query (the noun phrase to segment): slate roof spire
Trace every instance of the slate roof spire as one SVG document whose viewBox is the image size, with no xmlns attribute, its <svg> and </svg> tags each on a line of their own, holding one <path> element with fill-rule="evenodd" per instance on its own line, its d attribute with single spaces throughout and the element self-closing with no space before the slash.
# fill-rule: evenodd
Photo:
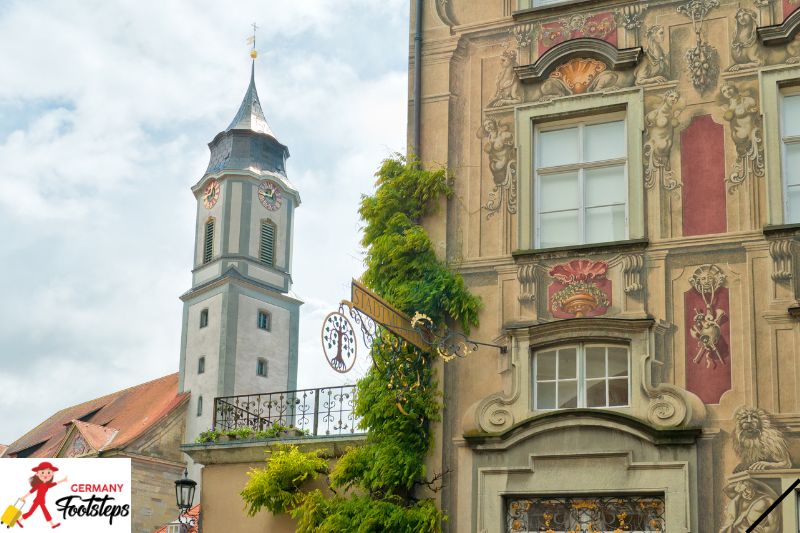
<svg viewBox="0 0 800 533">
<path fill-rule="evenodd" d="M 255 60 L 253 59 L 251 67 L 251 76 L 249 86 L 238 111 L 231 123 L 225 130 L 227 132 L 233 130 L 245 130 L 268 135 L 277 140 L 276 136 L 272 131 L 268 124 L 260 103 L 254 79 L 254 68 Z"/>
</svg>

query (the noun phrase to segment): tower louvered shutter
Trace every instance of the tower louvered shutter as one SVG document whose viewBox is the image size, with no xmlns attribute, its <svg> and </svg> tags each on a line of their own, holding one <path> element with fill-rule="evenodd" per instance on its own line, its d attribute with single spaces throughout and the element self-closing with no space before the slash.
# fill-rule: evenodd
<svg viewBox="0 0 800 533">
<path fill-rule="evenodd" d="M 214 223 L 213 219 L 206 222 L 204 239 L 203 260 L 203 264 L 208 263 L 212 260 L 213 254 Z"/>
<path fill-rule="evenodd" d="M 274 265 L 275 227 L 271 222 L 261 222 L 260 244 L 259 259 L 262 263 L 272 266 Z"/>
</svg>

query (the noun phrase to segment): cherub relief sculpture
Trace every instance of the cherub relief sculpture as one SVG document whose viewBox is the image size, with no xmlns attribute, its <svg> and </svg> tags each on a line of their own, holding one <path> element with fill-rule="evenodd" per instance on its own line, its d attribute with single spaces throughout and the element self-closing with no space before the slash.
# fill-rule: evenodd
<svg viewBox="0 0 800 533">
<path fill-rule="evenodd" d="M 727 70 L 733 72 L 758 66 L 762 63 L 761 62 L 758 51 L 757 26 L 758 28 L 757 15 L 753 10 L 745 8 L 740 8 L 736 13 L 735 18 L 736 22 L 735 33 L 731 46 L 731 56 L 733 63 Z"/>
<path fill-rule="evenodd" d="M 749 91 L 740 91 L 733 83 L 728 81 L 723 84 L 720 90 L 721 98 L 727 101 L 727 104 L 723 103 L 724 117 L 730 124 L 730 130 L 737 152 L 737 159 L 733 173 L 726 179 L 729 183 L 729 194 L 734 191 L 750 176 L 764 177 L 764 165 L 763 144 L 761 132 L 761 122 L 757 100 L 750 95 Z"/>
<path fill-rule="evenodd" d="M 652 188 L 658 180 L 666 190 L 673 190 L 681 185 L 673 177 L 670 160 L 674 131 L 679 124 L 678 117 L 682 111 L 676 108 L 681 96 L 675 89 L 669 89 L 664 94 L 661 104 L 647 114 L 645 118 L 646 134 L 646 141 L 644 147 L 644 159 L 645 165 L 644 174 L 646 187 Z"/>
<path fill-rule="evenodd" d="M 645 54 L 641 64 L 637 68 L 635 74 L 635 80 L 637 85 L 642 85 L 666 82 L 669 75 L 669 67 L 667 59 L 667 55 L 662 46 L 664 40 L 665 32 L 664 27 L 660 25 L 654 25 L 647 29 L 645 36 L 648 45 L 644 48 Z"/>
<path fill-rule="evenodd" d="M 503 201 L 504 193 L 508 191 L 507 208 L 510 214 L 516 213 L 516 149 L 510 125 L 505 123 L 498 123 L 495 119 L 487 118 L 476 133 L 477 137 L 483 140 L 483 151 L 488 154 L 490 168 L 495 186 L 493 190 L 489 195 L 489 201 L 482 206 L 489 211 L 487 219 L 491 217 L 499 211 Z"/>
<path fill-rule="evenodd" d="M 517 52 L 513 50 L 507 50 L 502 53 L 501 60 L 501 69 L 496 78 L 496 90 L 495 94 L 488 103 L 489 107 L 499 107 L 521 103 L 523 100 L 521 83 L 514 69 L 517 65 Z"/>
<path fill-rule="evenodd" d="M 782 432 L 773 426 L 770 415 L 762 409 L 752 407 L 742 406 L 735 411 L 734 416 L 736 425 L 733 436 L 733 447 L 741 462 L 734 469 L 734 474 L 745 470 L 756 471 L 770 469 L 791 468 L 791 461 L 786 440 Z"/>
<path fill-rule="evenodd" d="M 778 496 L 769 486 L 759 481 L 753 480 L 743 480 L 730 483 L 723 489 L 723 493 L 731 500 L 726 508 L 722 526 L 718 533 L 746 533 L 749 529 L 772 504 Z M 762 533 L 778 533 L 780 529 L 780 513 L 771 513 L 759 524 L 758 531 Z"/>
<path fill-rule="evenodd" d="M 601 61 L 590 58 L 574 58 L 556 68 L 541 85 L 538 101 L 548 101 L 554 98 L 604 90 L 613 90 L 631 85 L 632 80 L 628 74 L 608 70 L 606 64 Z"/>
</svg>

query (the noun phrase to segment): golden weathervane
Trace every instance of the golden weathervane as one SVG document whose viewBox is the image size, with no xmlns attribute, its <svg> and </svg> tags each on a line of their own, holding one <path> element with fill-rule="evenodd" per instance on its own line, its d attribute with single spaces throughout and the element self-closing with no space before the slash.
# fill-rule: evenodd
<svg viewBox="0 0 800 533">
<path fill-rule="evenodd" d="M 252 59 L 257 59 L 256 42 L 256 32 L 258 28 L 257 24 L 255 22 L 251 25 L 253 29 L 253 33 L 252 36 L 248 37 L 247 42 L 251 47 L 250 55 Z"/>
</svg>

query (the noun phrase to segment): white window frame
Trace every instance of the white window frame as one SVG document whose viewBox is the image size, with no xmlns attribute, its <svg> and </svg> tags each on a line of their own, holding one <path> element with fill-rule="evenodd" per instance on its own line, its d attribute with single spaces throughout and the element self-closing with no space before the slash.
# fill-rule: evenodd
<svg viewBox="0 0 800 533">
<path fill-rule="evenodd" d="M 787 172 L 788 166 L 786 154 L 786 149 L 787 145 L 800 145 L 800 135 L 795 135 L 790 137 L 785 134 L 786 121 L 783 114 L 785 107 L 784 102 L 786 97 L 795 97 L 800 98 L 800 87 L 795 86 L 785 88 L 779 92 L 780 127 L 781 175 L 784 215 L 783 217 L 784 223 L 800 223 L 800 205 L 793 206 L 796 213 L 793 212 L 789 203 L 789 188 Z M 793 188 L 800 188 L 800 185 L 794 185 Z"/>
<path fill-rule="evenodd" d="M 609 241 L 591 242 L 586 241 L 586 230 L 585 213 L 587 209 L 584 186 L 585 182 L 585 172 L 589 170 L 619 166 L 623 166 L 625 195 L 624 209 L 625 213 L 625 233 L 622 240 L 629 240 L 629 177 L 628 173 L 629 159 L 627 147 L 628 131 L 628 121 L 624 113 L 612 113 L 563 121 L 538 123 L 534 127 L 533 169 L 535 209 L 534 222 L 535 248 L 542 248 L 541 241 L 541 219 L 542 211 L 541 176 L 567 172 L 578 172 L 578 210 L 579 242 L 565 244 L 564 246 L 577 246 L 587 244 L 599 244 Z M 623 138 L 625 142 L 626 148 L 624 157 L 590 162 L 584 162 L 584 138 L 586 126 L 605 124 L 613 122 L 623 122 Z M 540 141 L 542 133 L 567 129 L 577 127 L 578 131 L 578 163 L 568 164 L 551 167 L 540 167 L 537 162 L 536 154 L 541 153 Z M 598 205 L 591 208 L 607 207 Z"/>
<path fill-rule="evenodd" d="M 556 379 L 543 382 L 556 384 L 556 408 L 539 408 L 538 401 L 537 356 L 541 353 L 555 351 L 572 348 L 576 348 L 576 378 L 574 379 L 577 383 L 577 408 L 594 409 L 619 409 L 631 407 L 632 380 L 631 369 L 631 350 L 629 345 L 606 342 L 579 342 L 575 343 L 562 344 L 540 348 L 531 355 L 531 367 L 532 371 L 531 386 L 533 410 L 546 412 L 570 409 L 558 407 L 558 383 L 564 381 L 574 381 L 570 379 L 558 380 L 558 362 L 560 358 L 556 355 Z M 588 407 L 586 399 L 586 349 L 591 347 L 616 348 L 624 348 L 627 353 L 627 396 L 628 400 L 625 405 L 609 405 L 608 380 L 613 379 L 621 379 L 608 376 L 608 355 L 606 351 L 606 360 L 604 381 L 606 382 L 606 405 L 602 406 Z"/>
</svg>

